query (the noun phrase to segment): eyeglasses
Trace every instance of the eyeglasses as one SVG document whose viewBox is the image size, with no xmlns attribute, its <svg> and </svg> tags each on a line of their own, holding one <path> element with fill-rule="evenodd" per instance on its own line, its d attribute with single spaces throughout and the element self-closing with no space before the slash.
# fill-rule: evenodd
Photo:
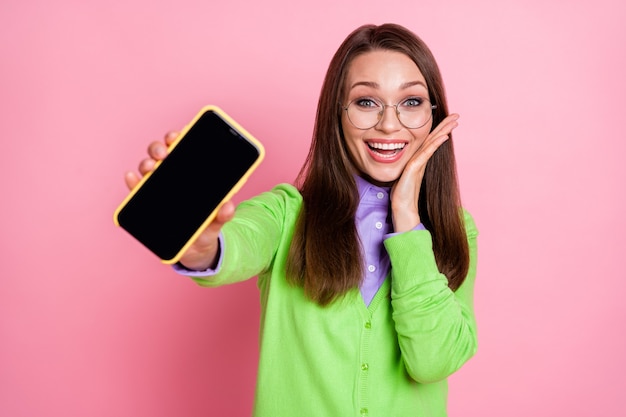
<svg viewBox="0 0 626 417">
<path fill-rule="evenodd" d="M 357 98 L 341 109 L 346 111 L 348 118 L 352 125 L 361 130 L 366 130 L 372 128 L 378 124 L 382 118 L 384 112 L 387 107 L 394 107 L 398 118 L 401 124 L 405 127 L 411 129 L 419 128 L 427 124 L 432 116 L 432 111 L 438 107 L 430 103 L 428 99 L 416 96 L 407 98 L 400 102 L 394 105 L 386 104 L 375 98 Z"/>
</svg>

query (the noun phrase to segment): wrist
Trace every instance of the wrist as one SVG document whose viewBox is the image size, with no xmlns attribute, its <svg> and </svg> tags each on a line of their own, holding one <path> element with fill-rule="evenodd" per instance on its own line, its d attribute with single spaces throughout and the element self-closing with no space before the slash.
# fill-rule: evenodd
<svg viewBox="0 0 626 417">
<path fill-rule="evenodd" d="M 395 232 L 400 233 L 412 230 L 420 224 L 421 222 L 419 215 L 416 212 L 412 213 L 404 211 L 400 211 L 400 213 L 392 212 L 392 219 Z"/>
<path fill-rule="evenodd" d="M 220 245 L 216 244 L 211 247 L 204 250 L 200 250 L 192 248 L 180 259 L 179 263 L 188 270 L 203 271 L 209 269 L 215 269 L 219 261 Z"/>
</svg>

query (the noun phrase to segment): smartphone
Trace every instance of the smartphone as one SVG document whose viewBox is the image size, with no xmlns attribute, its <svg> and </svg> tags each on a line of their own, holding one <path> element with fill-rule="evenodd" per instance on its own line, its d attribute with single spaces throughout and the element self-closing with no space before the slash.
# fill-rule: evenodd
<svg viewBox="0 0 626 417">
<path fill-rule="evenodd" d="M 181 132 L 176 141 L 170 146 L 168 156 L 157 164 L 153 171 L 145 175 L 114 212 L 114 223 L 125 230 L 166 264 L 176 263 L 201 232 L 214 218 L 220 206 L 234 195 L 263 160 L 265 152 L 262 144 L 217 106 L 205 106 Z"/>
</svg>

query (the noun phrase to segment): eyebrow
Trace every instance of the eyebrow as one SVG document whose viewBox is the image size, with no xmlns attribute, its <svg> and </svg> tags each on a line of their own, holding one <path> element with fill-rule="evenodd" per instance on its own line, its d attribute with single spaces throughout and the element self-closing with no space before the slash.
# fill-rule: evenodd
<svg viewBox="0 0 626 417">
<path fill-rule="evenodd" d="M 360 81 L 355 83 L 351 86 L 351 90 L 358 86 L 364 86 L 376 89 L 380 89 L 380 85 L 378 83 L 370 81 Z M 427 88 L 424 82 L 417 80 L 413 81 L 411 81 L 404 83 L 400 86 L 400 89 L 405 89 L 416 85 L 420 85 L 425 88 Z"/>
</svg>

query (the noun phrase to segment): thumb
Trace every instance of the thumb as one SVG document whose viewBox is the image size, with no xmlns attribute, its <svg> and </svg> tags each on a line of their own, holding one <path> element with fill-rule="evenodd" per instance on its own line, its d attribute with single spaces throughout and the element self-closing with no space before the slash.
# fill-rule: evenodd
<svg viewBox="0 0 626 417">
<path fill-rule="evenodd" d="M 229 221 L 234 217 L 235 211 L 235 206 L 233 202 L 229 200 L 222 205 L 219 209 L 214 222 L 218 223 L 223 224 Z"/>
</svg>

